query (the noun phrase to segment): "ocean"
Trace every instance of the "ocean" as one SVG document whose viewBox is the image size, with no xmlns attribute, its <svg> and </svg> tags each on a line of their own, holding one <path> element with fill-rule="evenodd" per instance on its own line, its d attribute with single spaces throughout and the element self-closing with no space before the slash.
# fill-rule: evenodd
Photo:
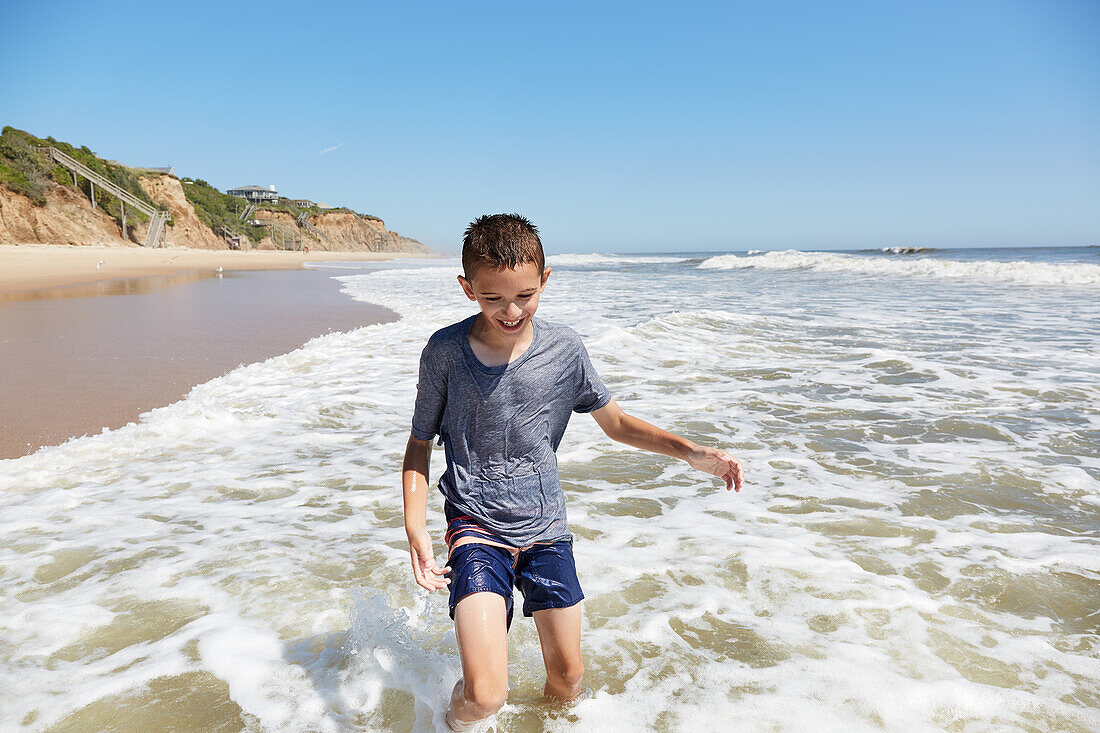
<svg viewBox="0 0 1100 733">
<path fill-rule="evenodd" d="M 558 455 L 584 591 L 585 694 L 572 706 L 542 701 L 543 670 L 533 623 L 518 617 L 509 635 L 511 696 L 493 726 L 504 731 L 1100 731 L 1100 248 L 934 250 L 897 248 L 879 251 L 556 255 L 538 316 L 577 328 L 606 384 L 627 412 L 743 459 L 749 483 L 739 495 L 681 463 L 612 443 L 587 415 L 575 415 Z M 337 274 L 348 297 L 389 306 L 401 320 L 317 338 L 296 351 L 232 371 L 126 427 L 0 462 L 0 730 L 148 730 L 257 731 L 432 730 L 460 669 L 444 594 L 430 595 L 413 585 L 402 523 L 399 470 L 409 426 L 420 350 L 430 333 L 473 312 L 455 281 L 458 261 L 353 265 Z M 428 524 L 442 561 L 442 502 L 434 495 Z M 444 463 L 441 448 L 432 456 L 433 481 Z"/>
</svg>

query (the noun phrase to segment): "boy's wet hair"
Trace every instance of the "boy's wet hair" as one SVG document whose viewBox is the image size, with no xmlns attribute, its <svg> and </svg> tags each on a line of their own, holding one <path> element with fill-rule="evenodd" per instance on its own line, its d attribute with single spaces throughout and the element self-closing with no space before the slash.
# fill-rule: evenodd
<svg viewBox="0 0 1100 733">
<path fill-rule="evenodd" d="M 545 257 L 536 226 L 527 219 L 517 214 L 495 214 L 478 217 L 466 229 L 463 240 L 462 261 L 465 278 L 470 281 L 477 270 L 483 267 L 494 269 L 515 268 L 524 263 L 535 263 L 540 274 L 545 269 Z"/>
</svg>

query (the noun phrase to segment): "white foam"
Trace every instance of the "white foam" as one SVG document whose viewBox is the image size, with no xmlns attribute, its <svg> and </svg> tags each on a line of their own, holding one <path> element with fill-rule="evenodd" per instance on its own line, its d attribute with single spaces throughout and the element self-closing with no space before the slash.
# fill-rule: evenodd
<svg viewBox="0 0 1100 733">
<path fill-rule="evenodd" d="M 733 270 L 750 268 L 776 270 L 806 270 L 831 273 L 849 273 L 892 277 L 901 276 L 964 278 L 1043 285 L 1070 285 L 1091 286 L 1100 285 L 1100 266 L 1087 263 L 1073 263 L 970 261 L 959 261 L 927 258 L 915 259 L 900 259 L 821 252 L 787 251 L 761 253 L 755 256 L 720 255 L 709 258 L 698 265 L 701 269 Z"/>
<path fill-rule="evenodd" d="M 655 264 L 672 264 L 687 261 L 688 258 L 672 256 L 645 256 L 614 254 L 587 253 L 583 254 L 559 254 L 547 256 L 547 264 L 554 266 L 568 266 L 572 267 L 618 265 Z"/>
<path fill-rule="evenodd" d="M 879 251 L 883 253 L 903 255 L 920 254 L 937 251 L 935 248 L 916 246 L 891 246 L 881 248 Z"/>
</svg>

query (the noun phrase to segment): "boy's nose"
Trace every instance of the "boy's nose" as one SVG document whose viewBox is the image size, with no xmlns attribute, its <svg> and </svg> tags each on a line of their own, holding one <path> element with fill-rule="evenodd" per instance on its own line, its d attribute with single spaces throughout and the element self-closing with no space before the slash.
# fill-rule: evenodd
<svg viewBox="0 0 1100 733">
<path fill-rule="evenodd" d="M 517 318 L 522 316 L 522 309 L 514 302 L 509 304 L 509 305 L 505 312 L 506 316 L 510 318 L 514 317 Z"/>
</svg>

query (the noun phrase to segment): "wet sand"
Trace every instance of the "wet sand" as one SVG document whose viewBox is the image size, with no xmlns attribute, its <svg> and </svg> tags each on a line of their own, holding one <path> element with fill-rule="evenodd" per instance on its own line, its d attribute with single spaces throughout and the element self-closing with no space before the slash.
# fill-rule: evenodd
<svg viewBox="0 0 1100 733">
<path fill-rule="evenodd" d="M 280 270 L 213 273 L 210 269 L 149 277 L 106 280 L 56 288 L 2 294 L 0 307 L 0 458 L 14 458 L 74 437 L 123 426 L 153 408 L 170 404 L 185 396 L 191 388 L 239 366 L 289 352 L 315 336 L 395 319 L 397 315 L 382 307 L 357 302 L 339 292 L 338 270 Z"/>
</svg>

